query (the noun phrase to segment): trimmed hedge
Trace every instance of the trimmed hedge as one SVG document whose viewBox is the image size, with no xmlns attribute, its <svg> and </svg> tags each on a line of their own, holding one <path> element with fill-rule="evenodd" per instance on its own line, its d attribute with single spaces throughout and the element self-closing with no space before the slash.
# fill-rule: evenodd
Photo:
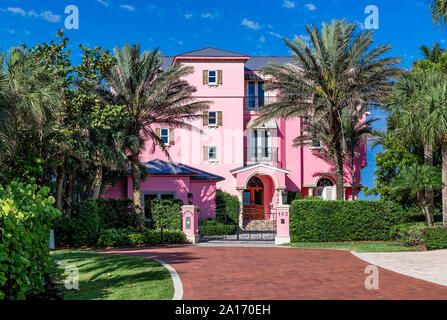
<svg viewBox="0 0 447 320">
<path fill-rule="evenodd" d="M 119 229 L 112 229 L 102 230 L 97 245 L 101 247 L 129 247 L 141 245 L 155 245 L 162 244 L 185 243 L 186 239 L 184 233 L 178 230 L 163 230 L 163 239 L 161 238 L 161 234 L 159 230 L 151 230 L 147 229 L 142 232 L 136 232 L 133 228 L 129 228 Z"/>
<path fill-rule="evenodd" d="M 344 241 L 367 240 L 371 241 L 384 240 L 391 240 L 391 235 L 390 230 L 392 226 L 402 223 L 404 218 L 404 214 L 400 205 L 394 202 L 381 200 L 375 201 L 360 200 L 352 201 L 324 201 L 302 200 L 296 200 L 292 202 L 290 210 L 290 233 L 292 242 L 305 242 Z"/>
<path fill-rule="evenodd" d="M 163 230 L 165 229 L 174 230 L 182 230 L 181 208 L 183 205 L 183 201 L 180 199 L 155 199 L 151 201 L 151 209 L 154 228 Z"/>
<path fill-rule="evenodd" d="M 225 220 L 228 217 L 230 221 L 226 221 L 227 224 L 237 224 L 237 216 L 239 212 L 240 205 L 238 197 L 218 189 L 216 192 L 215 200 L 216 204 L 216 216 L 225 216 Z"/>
<path fill-rule="evenodd" d="M 37 192 L 37 185 L 27 185 L 13 181 L 7 188 L 0 187 L 0 300 L 25 299 L 27 295 L 39 293 L 44 291 L 45 277 L 49 267 L 49 234 L 51 221 L 61 215 L 60 211 L 53 207 L 54 198 L 49 195 L 50 188 L 46 187 Z"/>
<path fill-rule="evenodd" d="M 236 233 L 236 225 L 232 224 L 231 225 L 223 223 L 215 219 L 207 219 L 205 220 L 201 220 L 201 224 L 199 227 L 199 231 L 201 235 L 206 236 L 231 235 L 232 235 Z"/>
<path fill-rule="evenodd" d="M 422 233 L 425 245 L 428 250 L 443 249 L 447 248 L 447 227 L 443 226 L 436 226 L 432 227 L 428 227 L 423 230 Z"/>
</svg>

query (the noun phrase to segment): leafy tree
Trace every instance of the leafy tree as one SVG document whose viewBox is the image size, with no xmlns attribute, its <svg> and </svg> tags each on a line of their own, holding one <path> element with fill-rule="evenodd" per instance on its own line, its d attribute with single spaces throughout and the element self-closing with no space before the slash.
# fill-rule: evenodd
<svg viewBox="0 0 447 320">
<path fill-rule="evenodd" d="M 124 126 L 124 149 L 127 153 L 130 163 L 131 175 L 133 186 L 133 200 L 135 211 L 140 221 L 140 227 L 143 227 L 144 219 L 140 187 L 141 175 L 139 156 L 146 140 L 153 141 L 153 151 L 157 146 L 168 155 L 167 147 L 156 133 L 154 125 L 191 130 L 193 126 L 189 122 L 202 117 L 203 111 L 208 108 L 208 102 L 195 100 L 192 94 L 197 90 L 182 78 L 194 72 L 192 68 L 177 64 L 162 72 L 162 61 L 158 50 L 145 51 L 141 54 L 139 45 L 126 45 L 121 49 L 114 49 L 114 55 L 116 62 L 106 76 L 107 84 L 111 90 L 101 90 L 101 96 L 105 104 L 124 106 L 123 112 L 128 120 Z"/>
<path fill-rule="evenodd" d="M 330 25 L 324 23 L 321 32 L 314 26 L 306 26 L 310 39 L 310 44 L 298 37 L 291 41 L 283 39 L 292 51 L 295 62 L 286 64 L 272 63 L 260 70 L 265 75 L 271 77 L 276 80 L 265 84 L 265 90 L 277 90 L 279 94 L 279 101 L 266 105 L 260 109 L 261 116 L 257 122 L 280 117 L 285 119 L 304 116 L 322 112 L 327 120 L 330 138 L 329 144 L 333 149 L 333 155 L 331 161 L 334 165 L 335 171 L 337 200 L 343 199 L 343 134 L 341 114 L 346 107 L 357 105 L 380 105 L 392 90 L 391 79 L 401 74 L 401 69 L 396 67 L 401 59 L 389 57 L 381 58 L 384 54 L 390 50 L 391 46 L 383 45 L 369 50 L 373 42 L 372 31 L 361 31 L 355 35 L 356 25 L 342 20 L 334 20 Z"/>
<path fill-rule="evenodd" d="M 408 190 L 411 194 L 415 196 L 415 203 L 422 211 L 426 219 L 428 226 L 432 226 L 434 222 L 433 212 L 429 211 L 430 204 L 425 191 L 427 189 L 442 188 L 442 179 L 438 168 L 433 167 L 426 164 L 413 163 L 410 167 L 402 169 L 392 181 L 391 186 L 391 190 L 398 192 L 402 190 Z"/>
</svg>

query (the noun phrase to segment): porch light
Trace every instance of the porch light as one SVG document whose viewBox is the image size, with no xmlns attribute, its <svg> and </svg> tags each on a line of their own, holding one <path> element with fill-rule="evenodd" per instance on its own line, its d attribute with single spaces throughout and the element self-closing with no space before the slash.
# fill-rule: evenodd
<svg viewBox="0 0 447 320">
<path fill-rule="evenodd" d="M 191 205 L 193 204 L 193 193 L 188 193 L 188 204 Z"/>
<path fill-rule="evenodd" d="M 282 202 L 283 204 L 287 204 L 288 191 L 287 190 L 283 190 L 282 193 Z"/>
</svg>

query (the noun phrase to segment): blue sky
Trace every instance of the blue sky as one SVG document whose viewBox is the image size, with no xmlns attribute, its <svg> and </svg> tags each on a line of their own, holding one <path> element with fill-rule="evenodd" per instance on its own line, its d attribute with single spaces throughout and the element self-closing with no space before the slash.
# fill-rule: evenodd
<svg viewBox="0 0 447 320">
<path fill-rule="evenodd" d="M 411 68 L 411 62 L 420 57 L 419 47 L 422 43 L 431 47 L 436 41 L 447 48 L 447 31 L 432 24 L 429 8 L 429 0 L 367 0 L 331 0 L 209 1 L 189 0 L 179 1 L 93 0 L 60 0 L 56 1 L 0 0 L 0 48 L 4 51 L 23 42 L 30 46 L 40 42 L 49 41 L 55 38 L 57 30 L 64 28 L 64 22 L 67 16 L 64 11 L 67 5 L 76 5 L 79 10 L 79 29 L 65 31 L 70 40 L 76 64 L 79 60 L 77 45 L 81 43 L 86 46 L 101 46 L 111 50 L 126 43 L 140 43 L 143 49 L 159 47 L 164 55 L 172 55 L 204 47 L 210 46 L 251 55 L 287 55 L 288 51 L 281 38 L 289 38 L 306 35 L 305 24 L 321 26 L 322 22 L 340 18 L 358 22 L 362 26 L 366 20 L 365 7 L 373 4 L 379 8 L 379 27 L 374 36 L 376 44 L 391 44 L 393 48 L 389 55 L 402 57 L 402 67 Z M 368 152 L 368 167 L 362 171 L 362 183 L 367 186 L 373 186 L 374 157 L 378 149 Z M 384 128 L 385 121 L 376 122 L 375 128 Z M 383 112 L 375 111 L 372 116 L 384 117 Z"/>
</svg>

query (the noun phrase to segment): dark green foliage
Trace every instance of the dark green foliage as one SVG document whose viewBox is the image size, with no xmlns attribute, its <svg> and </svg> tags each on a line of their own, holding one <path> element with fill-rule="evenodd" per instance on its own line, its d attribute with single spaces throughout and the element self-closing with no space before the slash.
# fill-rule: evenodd
<svg viewBox="0 0 447 320">
<path fill-rule="evenodd" d="M 128 247 L 140 245 L 153 245 L 177 243 L 185 243 L 186 240 L 183 232 L 178 230 L 163 230 L 163 239 L 161 238 L 161 234 L 159 230 L 152 230 L 146 229 L 142 232 L 138 232 L 131 228 L 126 228 L 124 229 L 108 229 L 101 232 L 97 245 L 103 247 L 121 247 L 125 246 Z"/>
<path fill-rule="evenodd" d="M 50 222 L 62 213 L 53 207 L 54 198 L 49 196 L 49 188 L 45 187 L 38 191 L 36 185 L 27 185 L 13 181 L 7 188 L 0 187 L 0 300 L 7 299 L 25 299 L 28 294 L 38 293 L 44 291 L 45 278 L 49 265 L 49 238 Z"/>
<path fill-rule="evenodd" d="M 178 199 L 164 199 L 155 199 L 151 201 L 151 207 L 153 223 L 155 228 L 160 229 L 178 230 L 182 230 L 181 209 L 183 204 L 182 200 Z"/>
<path fill-rule="evenodd" d="M 299 192 L 292 191 L 288 191 L 287 196 L 287 204 L 291 204 L 293 200 L 300 200 L 301 198 L 301 193 Z"/>
<path fill-rule="evenodd" d="M 323 201 L 323 199 L 321 197 L 317 196 L 306 196 L 305 195 L 304 200 L 315 201 Z"/>
<path fill-rule="evenodd" d="M 433 227 L 429 227 L 425 228 L 422 232 L 422 234 L 426 248 L 429 250 L 442 249 L 447 248 L 447 227 L 443 226 L 435 226 Z"/>
<path fill-rule="evenodd" d="M 378 240 L 391 240 L 390 231 L 392 226 L 403 222 L 404 216 L 402 208 L 396 203 L 382 200 L 376 201 L 356 200 L 358 201 L 314 201 L 302 200 L 300 201 L 293 201 L 290 211 L 290 233 L 292 242 L 312 241 L 310 242 L 333 241 Z"/>
<path fill-rule="evenodd" d="M 63 216 L 57 219 L 54 224 L 56 247 L 68 245 L 75 246 L 88 246 L 95 245 L 98 239 L 101 230 L 114 228 L 118 229 L 137 226 L 135 217 L 132 213 L 131 200 L 127 199 L 122 200 L 110 199 L 99 199 L 97 200 L 90 200 L 82 201 L 74 207 L 74 211 L 71 217 Z"/>
<path fill-rule="evenodd" d="M 237 216 L 239 212 L 240 208 L 240 204 L 238 198 L 238 197 L 218 189 L 216 192 L 216 215 L 227 215 L 230 221 L 227 222 L 235 224 L 237 223 Z"/>
<path fill-rule="evenodd" d="M 220 221 L 216 219 L 206 219 L 201 221 L 201 225 L 199 227 L 199 231 L 202 236 L 208 236 L 227 235 L 231 235 L 235 234 L 236 230 L 236 225 L 234 224 L 227 224 L 224 222 Z"/>
</svg>

